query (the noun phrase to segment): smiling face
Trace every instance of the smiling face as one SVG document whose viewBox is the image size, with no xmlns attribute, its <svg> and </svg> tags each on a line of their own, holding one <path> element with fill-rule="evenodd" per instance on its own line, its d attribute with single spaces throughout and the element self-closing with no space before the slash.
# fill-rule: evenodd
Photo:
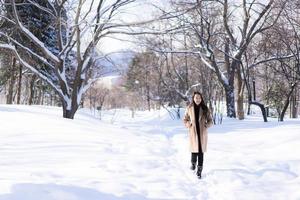
<svg viewBox="0 0 300 200">
<path fill-rule="evenodd" d="M 199 105 L 200 104 L 202 100 L 201 95 L 197 94 L 196 93 L 193 99 L 196 105 Z"/>
</svg>

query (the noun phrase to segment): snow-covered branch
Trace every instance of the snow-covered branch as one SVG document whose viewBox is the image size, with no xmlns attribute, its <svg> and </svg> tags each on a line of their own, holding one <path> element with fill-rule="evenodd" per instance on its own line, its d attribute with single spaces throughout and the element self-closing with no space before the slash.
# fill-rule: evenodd
<svg viewBox="0 0 300 200">
<path fill-rule="evenodd" d="M 38 59 L 43 63 L 47 65 L 49 67 L 53 69 L 55 69 L 55 67 L 46 60 L 46 59 L 39 55 L 29 48 L 23 45 L 14 39 L 8 36 L 7 35 L 0 32 L 0 36 L 1 35 L 5 37 L 10 41 L 12 42 L 18 47 L 24 50 L 29 53 L 29 54 L 34 56 L 34 57 Z"/>
<path fill-rule="evenodd" d="M 52 62 L 59 63 L 60 61 L 51 51 L 46 48 L 43 42 L 42 42 L 33 34 L 25 27 L 23 25 L 20 21 L 18 15 L 18 13 L 16 7 L 15 0 L 12 0 L 12 6 L 13 14 L 15 22 L 23 34 L 25 34 L 39 49 L 40 50 L 44 53 L 44 57 L 45 56 L 51 60 Z"/>
</svg>

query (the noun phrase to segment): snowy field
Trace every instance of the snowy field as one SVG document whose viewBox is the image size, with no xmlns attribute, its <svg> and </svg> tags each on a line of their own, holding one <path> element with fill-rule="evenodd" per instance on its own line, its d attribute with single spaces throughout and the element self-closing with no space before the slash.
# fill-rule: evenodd
<svg viewBox="0 0 300 200">
<path fill-rule="evenodd" d="M 118 200 L 167 199 L 174 200 L 179 199 L 248 200 L 273 200 L 300 199 L 300 119 L 294 120 L 286 119 L 284 123 L 279 123 L 274 119 L 267 123 L 262 122 L 261 117 L 249 117 L 243 121 L 232 119 L 225 119 L 223 125 L 217 125 L 209 129 L 208 151 L 204 156 L 204 162 L 203 179 L 198 180 L 189 168 L 190 162 L 190 153 L 188 147 L 187 132 L 181 120 L 171 120 L 166 110 L 138 112 L 133 120 L 130 111 L 124 110 L 113 110 L 104 112 L 102 121 L 94 117 L 89 110 L 79 110 L 74 120 L 62 119 L 62 109 L 58 108 L 35 106 L 16 106 L 0 105 L 0 200 Z"/>
</svg>

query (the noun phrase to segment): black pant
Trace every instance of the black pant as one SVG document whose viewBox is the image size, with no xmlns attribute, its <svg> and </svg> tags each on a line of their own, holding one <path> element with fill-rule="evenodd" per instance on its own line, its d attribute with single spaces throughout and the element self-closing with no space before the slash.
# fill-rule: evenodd
<svg viewBox="0 0 300 200">
<path fill-rule="evenodd" d="M 198 152 L 200 153 L 191 153 L 191 162 L 196 164 L 197 160 L 198 160 L 198 167 L 199 166 L 203 166 L 203 152 Z M 196 158 L 198 157 L 198 159 Z"/>
<path fill-rule="evenodd" d="M 200 131 L 200 127 L 198 122 L 197 125 L 197 132 L 198 142 L 198 146 L 199 152 L 197 153 L 191 153 L 191 162 L 196 164 L 197 163 L 197 159 L 198 161 L 198 166 L 203 166 L 203 154 L 201 144 Z M 198 156 L 198 159 L 197 158 Z"/>
</svg>

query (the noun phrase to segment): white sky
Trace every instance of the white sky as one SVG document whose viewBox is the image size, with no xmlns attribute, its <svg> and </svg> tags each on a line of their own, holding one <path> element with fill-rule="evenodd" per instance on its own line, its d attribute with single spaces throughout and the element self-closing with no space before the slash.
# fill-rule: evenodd
<svg viewBox="0 0 300 200">
<path fill-rule="evenodd" d="M 155 8 L 151 5 L 153 5 L 166 9 L 169 0 L 137 0 L 138 4 L 136 3 L 131 4 L 124 9 L 123 10 L 124 12 L 120 15 L 122 20 L 132 22 L 137 22 L 150 19 L 153 18 L 153 13 L 155 13 Z M 100 50 L 106 52 L 106 53 L 111 52 L 119 51 L 125 49 L 133 49 L 137 47 L 133 43 L 125 40 L 133 40 L 135 39 L 131 36 L 123 35 L 114 35 L 112 36 L 119 39 L 110 38 L 106 38 L 100 42 L 98 46 Z M 242 13 L 238 12 L 234 13 L 238 16 L 234 17 L 237 21 L 234 23 L 238 23 L 241 19 Z M 234 28 L 236 28 L 236 33 L 239 33 L 238 27 L 238 24 L 235 24 Z M 230 3 L 236 2 L 234 3 L 238 5 L 242 2 L 234 0 Z M 236 6 L 232 6 L 234 7 L 230 7 L 230 9 L 234 8 L 237 9 Z M 266 3 L 265 0 L 261 1 Z M 113 0 L 110 0 L 107 2 L 111 1 Z M 252 14 L 254 14 L 253 11 Z"/>
<path fill-rule="evenodd" d="M 122 21 L 131 22 L 139 22 L 151 19 L 152 18 L 152 13 L 154 12 L 154 8 L 149 4 L 153 4 L 157 5 L 161 4 L 166 0 L 138 0 L 134 3 L 130 4 L 122 9 L 122 14 L 121 12 L 118 16 Z M 101 51 L 106 53 L 136 48 L 136 45 L 134 43 L 134 38 L 133 36 L 117 34 L 116 35 L 112 35 L 102 40 L 98 43 L 98 49 Z"/>
<path fill-rule="evenodd" d="M 150 18 L 151 16 L 150 5 L 146 2 L 150 0 L 137 0 L 134 2 L 129 4 L 118 9 L 117 13 L 118 14 L 113 17 L 114 21 L 120 23 L 120 21 L 129 22 L 138 22 L 146 20 Z M 108 37 L 102 38 L 99 42 L 97 46 L 98 46 L 99 51 L 106 53 L 114 52 L 126 49 L 130 49 L 134 48 L 134 44 L 131 42 L 134 38 L 132 36 L 117 34 L 113 34 L 115 35 L 109 35 Z M 103 8 L 115 2 L 115 0 L 106 0 L 104 4 Z M 84 5 L 83 10 L 87 10 L 89 7 L 90 3 L 88 3 L 92 0 L 88 0 Z M 94 4 L 93 11 L 91 12 L 96 12 L 97 6 L 99 0 L 97 0 Z M 87 41 L 90 41 L 90 38 L 87 38 Z M 149 1 L 152 3 L 155 1 Z"/>
<path fill-rule="evenodd" d="M 155 13 L 155 9 L 153 5 L 157 6 L 161 8 L 166 9 L 168 5 L 169 0 L 136 0 L 135 2 L 127 5 L 118 10 L 118 15 L 116 15 L 114 19 L 119 19 L 126 22 L 139 22 L 147 20 L 154 18 L 152 13 Z M 100 52 L 107 53 L 114 52 L 129 49 L 133 49 L 137 48 L 134 42 L 134 36 L 130 36 L 126 35 L 117 34 L 115 35 L 110 35 L 110 36 L 100 40 L 98 44 L 98 48 Z M 236 33 L 239 33 L 237 27 L 239 23 L 238 23 L 242 15 L 239 11 L 234 13 L 238 16 L 232 17 L 236 19 L 234 28 L 236 28 Z M 108 5 L 116 1 L 114 0 L 106 0 L 104 5 Z M 96 0 L 94 4 L 94 11 L 97 7 L 97 3 L 100 0 Z M 91 0 L 87 0 L 85 7 L 88 7 Z M 233 0 L 231 3 L 234 1 L 238 5 L 242 2 Z M 229 9 L 237 9 L 235 5 Z M 265 0 L 261 1 L 266 3 Z M 238 37 L 240 34 L 235 35 Z M 254 14 L 253 11 L 250 13 Z"/>
</svg>

